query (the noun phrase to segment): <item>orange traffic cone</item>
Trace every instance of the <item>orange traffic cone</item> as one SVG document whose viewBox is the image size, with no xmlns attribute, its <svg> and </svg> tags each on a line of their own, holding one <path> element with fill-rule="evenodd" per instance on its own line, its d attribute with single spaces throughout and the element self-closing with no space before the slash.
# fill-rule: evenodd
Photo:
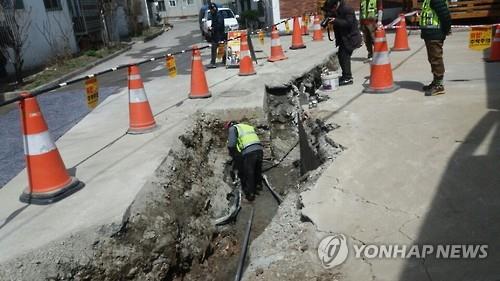
<svg viewBox="0 0 500 281">
<path fill-rule="evenodd" d="M 302 35 L 309 35 L 309 29 L 308 31 L 309 21 L 308 23 L 309 19 L 308 16 L 304 15 L 303 15 L 301 19 L 302 23 Z"/>
<path fill-rule="evenodd" d="M 306 48 L 306 47 L 303 42 L 302 37 L 300 24 L 298 18 L 299 17 L 294 17 L 293 29 L 292 40 L 292 47 L 291 45 L 290 49 L 297 49 Z"/>
<path fill-rule="evenodd" d="M 69 176 L 62 159 L 55 144 L 52 140 L 47 126 L 35 97 L 31 97 L 29 93 L 22 93 L 23 98 L 19 103 L 21 115 L 21 125 L 23 132 L 24 147 L 29 187 L 24 191 L 20 197 L 20 202 L 44 205 L 56 202 L 72 194 L 82 188 L 85 185 L 76 178 Z"/>
<path fill-rule="evenodd" d="M 500 61 L 500 25 L 499 23 L 496 27 L 495 35 L 493 39 L 490 56 L 488 59 L 485 60 L 488 62 L 496 62 Z"/>
<path fill-rule="evenodd" d="M 382 26 L 375 31 L 375 39 L 373 59 L 371 63 L 370 76 L 370 83 L 369 87 L 364 90 L 364 92 L 371 93 L 389 93 L 394 91 L 398 89 L 399 87 L 393 83 L 393 78 L 391 66 L 389 56 L 388 48 L 384 30 Z"/>
<path fill-rule="evenodd" d="M 405 51 L 410 50 L 408 42 L 408 37 L 405 19 L 405 15 L 404 14 L 400 14 L 400 21 L 396 30 L 394 45 L 394 46 L 391 51 Z"/>
<path fill-rule="evenodd" d="M 128 79 L 129 101 L 129 127 L 128 134 L 140 134 L 150 132 L 157 126 L 153 116 L 146 94 L 138 66 L 133 65 L 128 67 Z"/>
<path fill-rule="evenodd" d="M 273 29 L 271 33 L 271 54 L 269 58 L 268 57 L 268 61 L 273 62 L 281 60 L 288 59 L 287 58 L 284 54 L 280 41 L 279 33 L 275 26 L 273 26 Z"/>
<path fill-rule="evenodd" d="M 188 97 L 192 99 L 199 98 L 207 98 L 211 97 L 211 93 L 209 91 L 204 68 L 202 63 L 200 50 L 195 46 L 193 46 L 192 55 L 191 86 L 191 90 Z"/>
<path fill-rule="evenodd" d="M 314 17 L 313 34 L 313 41 L 323 41 L 324 37 L 323 38 L 323 33 L 322 29 L 320 25 L 320 18 L 317 16 Z"/>
<path fill-rule="evenodd" d="M 245 76 L 254 75 L 256 74 L 248 45 L 247 36 L 246 32 L 245 32 L 241 34 L 240 41 L 240 59 L 239 76 Z"/>
</svg>

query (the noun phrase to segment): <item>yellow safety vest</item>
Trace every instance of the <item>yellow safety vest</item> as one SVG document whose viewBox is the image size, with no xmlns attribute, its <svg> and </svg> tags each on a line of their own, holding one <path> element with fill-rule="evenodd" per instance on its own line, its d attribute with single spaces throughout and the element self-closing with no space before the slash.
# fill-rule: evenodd
<svg viewBox="0 0 500 281">
<path fill-rule="evenodd" d="M 375 19 L 376 17 L 376 10 L 377 0 L 361 0 L 360 3 L 360 19 Z"/>
<path fill-rule="evenodd" d="M 421 28 L 440 28 L 440 21 L 437 15 L 434 10 L 430 7 L 430 0 L 424 0 L 424 1 L 422 5 L 422 10 L 420 18 L 419 24 Z"/>
<path fill-rule="evenodd" d="M 238 152 L 242 151 L 247 147 L 254 144 L 260 143 L 260 140 L 258 136 L 255 132 L 255 128 L 251 126 L 246 124 L 238 124 L 234 126 L 237 128 L 238 136 L 238 138 L 236 147 Z"/>
</svg>

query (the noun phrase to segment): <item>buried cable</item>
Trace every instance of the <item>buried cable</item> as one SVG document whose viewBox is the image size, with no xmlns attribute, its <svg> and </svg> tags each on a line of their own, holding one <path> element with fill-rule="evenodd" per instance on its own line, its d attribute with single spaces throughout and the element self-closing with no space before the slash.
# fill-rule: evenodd
<svg viewBox="0 0 500 281">
<path fill-rule="evenodd" d="M 277 200 L 279 206 L 283 201 L 282 199 L 279 195 L 271 186 L 266 175 L 262 175 L 263 180 L 265 184 L 268 188 L 271 193 L 276 200 Z"/>
<path fill-rule="evenodd" d="M 238 263 L 237 272 L 234 280 L 236 281 L 240 281 L 242 276 L 244 264 L 248 246 L 249 240 L 254 214 L 255 211 L 253 207 L 252 207 L 245 234 L 240 257 Z"/>
</svg>

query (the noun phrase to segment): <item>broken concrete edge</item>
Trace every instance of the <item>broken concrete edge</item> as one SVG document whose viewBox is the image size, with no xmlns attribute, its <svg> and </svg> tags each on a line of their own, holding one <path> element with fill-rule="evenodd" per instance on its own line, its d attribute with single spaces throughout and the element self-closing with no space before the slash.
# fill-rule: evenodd
<svg viewBox="0 0 500 281">
<path fill-rule="evenodd" d="M 36 91 L 51 87 L 58 84 L 62 83 L 87 71 L 92 68 L 98 65 L 106 62 L 130 50 L 135 42 L 130 42 L 132 43 L 127 43 L 128 46 L 107 56 L 89 64 L 81 68 L 77 69 L 54 80 L 44 84 L 32 89 L 23 91 L 17 91 L 0 93 L 3 97 L 4 100 L 9 100 L 15 98 L 19 95 L 24 92 Z"/>
</svg>

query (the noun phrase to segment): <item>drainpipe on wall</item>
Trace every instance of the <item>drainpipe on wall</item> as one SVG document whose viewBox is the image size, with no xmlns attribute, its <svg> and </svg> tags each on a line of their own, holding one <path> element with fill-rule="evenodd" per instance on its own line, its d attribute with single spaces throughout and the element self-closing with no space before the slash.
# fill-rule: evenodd
<svg viewBox="0 0 500 281">
<path fill-rule="evenodd" d="M 147 1 L 148 0 L 144 0 L 146 15 L 147 22 L 147 26 L 150 27 L 151 27 L 150 17 L 149 12 Z"/>
</svg>

